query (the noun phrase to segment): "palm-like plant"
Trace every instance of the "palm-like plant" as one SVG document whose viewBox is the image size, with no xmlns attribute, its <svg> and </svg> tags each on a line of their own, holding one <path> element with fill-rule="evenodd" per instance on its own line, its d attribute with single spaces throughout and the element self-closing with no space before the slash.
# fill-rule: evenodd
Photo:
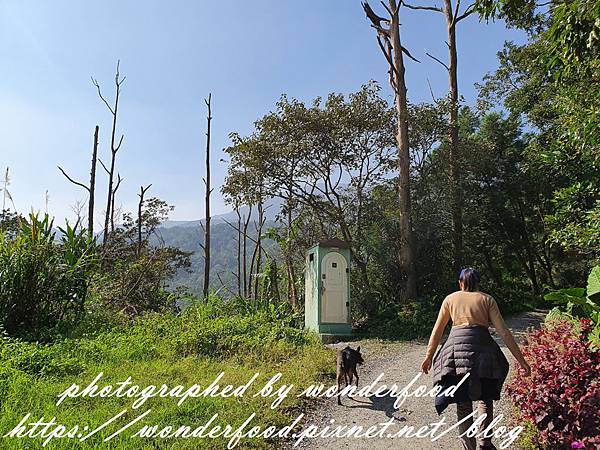
<svg viewBox="0 0 600 450">
<path fill-rule="evenodd" d="M 67 223 L 65 228 L 59 228 L 62 234 L 60 241 L 56 241 L 56 232 L 53 226 L 53 222 L 46 214 L 41 218 L 32 213 L 27 221 L 23 220 L 14 236 L 5 232 L 0 232 L 0 325 L 10 334 L 30 335 L 34 332 L 55 326 L 66 321 L 77 321 L 82 315 L 89 282 L 93 273 L 96 260 L 95 253 L 95 241 L 87 236 L 87 232 L 76 224 L 73 228 Z"/>
</svg>

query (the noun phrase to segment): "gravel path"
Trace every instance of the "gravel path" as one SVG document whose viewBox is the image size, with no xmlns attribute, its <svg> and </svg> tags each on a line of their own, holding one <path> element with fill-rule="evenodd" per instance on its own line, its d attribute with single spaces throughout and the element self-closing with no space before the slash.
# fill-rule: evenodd
<svg viewBox="0 0 600 450">
<path fill-rule="evenodd" d="M 328 425 L 344 425 L 361 425 L 367 427 L 388 421 L 393 416 L 395 431 L 399 430 L 402 426 L 411 425 L 417 428 L 439 421 L 430 397 L 415 398 L 410 396 L 399 409 L 395 411 L 393 398 L 360 397 L 352 399 L 343 398 L 343 406 L 338 406 L 335 399 L 315 400 L 315 407 L 304 421 L 304 430 L 308 424 L 313 424 L 321 428 Z M 391 343 L 369 340 L 350 342 L 353 349 L 359 344 L 366 364 L 359 368 L 360 386 L 364 386 L 372 382 L 381 373 L 385 374 L 380 384 L 397 384 L 400 388 L 405 386 L 420 372 L 420 366 L 426 350 L 426 342 Z M 461 448 L 457 431 L 453 430 L 432 444 L 427 438 L 395 438 L 315 438 L 306 440 L 294 448 L 327 450 L 350 449 L 368 449 L 453 450 Z M 543 320 L 544 312 L 529 312 L 505 321 L 518 341 L 528 328 L 537 326 Z M 507 425 L 513 412 L 509 402 L 505 397 L 495 404 L 495 415 L 503 412 L 505 419 L 500 425 Z M 455 405 L 452 405 L 443 413 L 450 424 L 456 421 Z M 422 375 L 415 386 L 423 385 L 431 386 L 431 375 Z M 502 342 L 496 338 L 513 367 L 517 364 Z M 335 348 L 343 348 L 348 344 L 343 342 L 331 346 Z"/>
</svg>

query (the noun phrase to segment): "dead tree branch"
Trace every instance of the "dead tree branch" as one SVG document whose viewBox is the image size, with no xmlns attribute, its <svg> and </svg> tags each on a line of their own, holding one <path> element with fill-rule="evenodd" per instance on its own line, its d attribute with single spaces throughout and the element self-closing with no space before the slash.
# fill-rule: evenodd
<svg viewBox="0 0 600 450">
<path fill-rule="evenodd" d="M 103 245 L 107 243 L 109 224 L 114 232 L 114 194 L 118 190 L 113 187 L 115 170 L 116 155 L 121 147 L 124 136 L 122 133 L 117 143 L 116 134 L 119 102 L 121 91 L 121 87 L 125 81 L 126 77 L 121 77 L 120 72 L 120 61 L 117 61 L 115 76 L 114 80 L 115 86 L 115 98 L 112 107 L 104 96 L 101 89 L 100 85 L 97 80 L 92 77 L 92 83 L 96 88 L 99 97 L 112 115 L 111 144 L 111 160 L 109 169 L 101 162 L 102 165 L 109 175 L 107 197 L 107 206 L 105 216 L 103 240 Z"/>
<path fill-rule="evenodd" d="M 140 192 L 138 195 L 139 199 L 138 208 L 138 218 L 137 222 L 138 234 L 138 242 L 137 251 L 138 257 L 141 253 L 142 245 L 142 233 L 143 213 L 142 215 L 143 210 L 144 198 L 145 194 L 150 188 L 153 184 L 150 184 L 146 187 L 140 185 Z"/>
<path fill-rule="evenodd" d="M 436 57 L 427 52 L 426 51 L 426 55 L 443 66 L 448 72 L 450 69 L 447 64 L 442 61 Z"/>
<path fill-rule="evenodd" d="M 90 188 L 82 183 L 77 181 L 72 178 L 59 166 L 57 166 L 58 168 L 67 179 L 72 183 L 76 185 L 85 189 L 89 194 Z"/>
<path fill-rule="evenodd" d="M 428 6 L 412 5 L 402 1 L 401 4 L 409 9 L 414 10 L 425 10 L 437 12 L 442 13 L 443 9 L 439 7 L 435 6 Z"/>
</svg>

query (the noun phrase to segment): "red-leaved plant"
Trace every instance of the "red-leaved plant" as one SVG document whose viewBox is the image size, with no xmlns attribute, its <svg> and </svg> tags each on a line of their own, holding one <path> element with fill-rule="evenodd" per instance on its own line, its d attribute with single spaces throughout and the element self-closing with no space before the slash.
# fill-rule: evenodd
<svg viewBox="0 0 600 450">
<path fill-rule="evenodd" d="M 580 323 L 562 321 L 549 324 L 530 334 L 522 352 L 532 368 L 530 377 L 524 377 L 521 368 L 507 387 L 507 392 L 520 411 L 521 419 L 530 421 L 539 432 L 539 444 L 550 449 L 568 449 L 575 448 L 596 449 L 600 447 L 600 353 L 591 349 L 588 340 L 588 334 L 593 330 L 590 320 L 581 320 Z"/>
</svg>

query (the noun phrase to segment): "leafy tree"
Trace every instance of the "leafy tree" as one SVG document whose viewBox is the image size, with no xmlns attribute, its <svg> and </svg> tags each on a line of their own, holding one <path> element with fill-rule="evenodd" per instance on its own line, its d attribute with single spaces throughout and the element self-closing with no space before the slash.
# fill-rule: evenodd
<svg viewBox="0 0 600 450">
<path fill-rule="evenodd" d="M 332 94 L 324 101 L 318 97 L 310 107 L 297 100 L 289 100 L 284 95 L 278 103 L 276 110 L 257 121 L 254 134 L 244 139 L 234 135 L 234 145 L 227 150 L 230 156 L 230 168 L 224 191 L 232 197 L 242 194 L 247 197 L 246 204 L 268 196 L 283 199 L 281 215 L 288 239 L 293 239 L 296 216 L 302 214 L 315 220 L 323 233 L 319 238 L 338 236 L 350 243 L 359 281 L 363 292 L 368 292 L 369 282 L 367 271 L 368 257 L 363 248 L 365 238 L 365 202 L 371 188 L 383 179 L 389 171 L 393 162 L 394 128 L 394 115 L 385 101 L 378 96 L 379 87 L 373 82 L 347 98 L 338 94 Z M 288 253 L 283 255 L 289 268 L 292 261 L 291 246 L 286 246 Z"/>
<path fill-rule="evenodd" d="M 554 192 L 552 209 L 547 214 L 546 221 L 551 228 L 549 242 L 590 262 L 599 257 L 597 243 L 600 239 L 600 193 L 599 189 L 600 144 L 598 137 L 600 102 L 598 40 L 600 9 L 597 2 L 581 0 L 561 2 L 551 5 L 543 20 L 534 20 L 538 13 L 529 1 L 479 2 L 480 11 L 485 18 L 507 17 L 530 34 L 531 41 L 522 47 L 508 43 L 500 55 L 500 67 L 494 74 L 487 76 L 481 88 L 481 97 L 489 105 L 500 99 L 512 115 L 518 116 L 535 131 L 528 145 L 529 163 L 536 170 L 552 175 Z"/>
<path fill-rule="evenodd" d="M 472 256 L 480 254 L 486 255 L 486 260 L 482 262 L 499 284 L 501 268 L 516 266 L 525 273 L 530 283 L 533 294 L 540 296 L 545 282 L 555 287 L 553 253 L 547 243 L 548 231 L 544 218 L 549 210 L 551 194 L 549 179 L 541 172 L 529 169 L 527 165 L 526 141 L 521 133 L 519 121 L 513 117 L 504 120 L 498 113 L 490 113 L 483 117 L 473 138 L 472 152 L 470 156 L 470 169 L 465 184 L 469 196 L 468 205 L 471 226 L 479 236 L 470 243 Z M 499 248 L 503 253 L 497 254 Z"/>
<path fill-rule="evenodd" d="M 168 281 L 175 276 L 178 271 L 190 266 L 189 258 L 190 254 L 177 248 L 164 246 L 157 228 L 174 208 L 158 198 L 150 198 L 143 201 L 140 218 L 135 218 L 130 212 L 123 215 L 123 224 L 111 233 L 102 253 L 102 271 L 95 281 L 94 290 L 100 301 L 114 310 L 121 311 L 128 315 L 135 316 L 147 311 L 157 311 L 163 308 L 176 309 L 176 295 L 166 289 Z"/>
</svg>

